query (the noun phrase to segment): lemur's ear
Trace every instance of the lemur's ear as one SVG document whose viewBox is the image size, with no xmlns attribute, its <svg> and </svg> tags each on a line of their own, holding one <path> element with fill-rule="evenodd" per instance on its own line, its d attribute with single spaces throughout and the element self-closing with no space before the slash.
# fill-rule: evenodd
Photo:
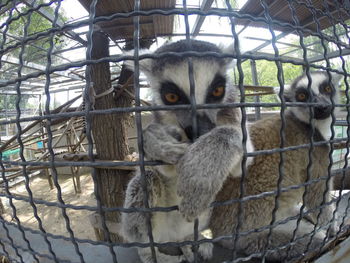
<svg viewBox="0 0 350 263">
<path fill-rule="evenodd" d="M 221 49 L 223 53 L 227 54 L 231 54 L 235 53 L 234 44 L 234 43 L 229 44 L 231 45 L 225 46 L 221 45 L 219 46 Z"/>
<path fill-rule="evenodd" d="M 292 102 L 292 97 L 293 95 L 291 93 L 291 85 L 284 85 L 283 94 L 283 95 L 285 102 Z M 279 100 L 279 98 L 280 88 L 279 86 L 277 87 L 272 88 L 274 89 L 274 92 L 277 96 Z"/>
<path fill-rule="evenodd" d="M 334 86 L 338 87 L 340 83 L 344 77 L 342 74 L 340 74 L 332 72 L 331 74 L 332 78 L 332 82 Z"/>
<path fill-rule="evenodd" d="M 140 71 L 147 75 L 151 70 L 152 63 L 152 59 L 148 58 L 144 59 L 140 59 L 139 62 L 139 67 Z M 128 69 L 134 71 L 135 63 L 135 61 L 133 60 L 125 60 L 124 63 L 124 65 L 126 65 Z M 147 49 L 140 49 L 139 52 L 139 56 L 146 54 L 152 54 L 153 52 Z M 134 56 L 134 50 L 129 50 L 131 51 L 124 52 L 123 55 L 128 56 Z"/>
<path fill-rule="evenodd" d="M 231 54 L 235 55 L 236 54 L 234 46 L 234 43 L 232 43 L 228 46 L 219 45 L 219 47 L 225 55 L 226 54 Z M 225 57 L 225 64 L 228 66 L 234 66 L 236 60 L 235 59 L 231 57 L 227 57 L 226 59 Z"/>
</svg>

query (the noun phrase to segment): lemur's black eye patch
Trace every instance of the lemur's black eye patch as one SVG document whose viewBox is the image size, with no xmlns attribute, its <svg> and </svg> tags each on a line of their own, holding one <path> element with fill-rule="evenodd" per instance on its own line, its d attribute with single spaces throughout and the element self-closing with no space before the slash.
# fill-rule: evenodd
<svg viewBox="0 0 350 263">
<path fill-rule="evenodd" d="M 297 102 L 305 102 L 309 100 L 310 96 L 309 91 L 305 88 L 298 88 L 295 93 L 295 98 Z"/>
<path fill-rule="evenodd" d="M 213 103 L 221 101 L 221 99 L 225 96 L 226 82 L 226 78 L 220 75 L 216 75 L 213 80 L 208 89 L 206 97 L 206 103 Z"/>
<path fill-rule="evenodd" d="M 319 85 L 319 89 L 320 93 L 326 94 L 330 95 L 334 89 L 332 85 L 332 83 L 331 83 L 327 80 L 323 82 Z"/>
<path fill-rule="evenodd" d="M 161 85 L 160 91 L 161 97 L 162 100 L 165 105 L 173 105 L 178 104 L 176 105 L 185 104 L 190 104 L 190 102 L 188 98 L 184 92 L 175 84 L 171 82 L 163 82 Z"/>
</svg>

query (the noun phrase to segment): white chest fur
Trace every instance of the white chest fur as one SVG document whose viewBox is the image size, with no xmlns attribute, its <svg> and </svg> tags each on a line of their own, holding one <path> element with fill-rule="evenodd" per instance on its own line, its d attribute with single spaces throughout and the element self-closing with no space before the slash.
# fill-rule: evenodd
<svg viewBox="0 0 350 263">
<path fill-rule="evenodd" d="M 180 241 L 185 239 L 190 235 L 194 234 L 194 222 L 189 222 L 177 211 L 165 212 L 159 212 L 153 213 L 152 217 L 152 221 L 153 237 L 156 242 L 167 242 Z M 163 178 L 163 189 L 161 198 L 158 199 L 154 205 L 160 207 L 167 207 L 179 205 L 182 199 L 177 195 L 177 177 L 176 172 L 173 166 L 163 166 L 159 169 L 162 174 L 168 174 L 167 178 Z M 203 230 L 208 224 L 210 213 L 209 209 L 201 214 L 199 218 L 199 230 Z M 187 238 L 190 240 L 193 238 Z"/>
</svg>

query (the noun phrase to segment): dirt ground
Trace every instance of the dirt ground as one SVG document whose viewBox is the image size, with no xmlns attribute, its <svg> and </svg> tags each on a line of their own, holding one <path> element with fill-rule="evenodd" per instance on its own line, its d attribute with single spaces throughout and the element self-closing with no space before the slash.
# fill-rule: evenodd
<svg viewBox="0 0 350 263">
<path fill-rule="evenodd" d="M 96 206 L 96 203 L 93 191 L 93 182 L 90 175 L 85 174 L 80 176 L 82 193 L 78 194 L 75 193 L 73 183 L 71 176 L 65 175 L 59 175 L 59 183 L 61 187 L 62 197 L 66 204 Z M 66 222 L 63 217 L 61 208 L 38 204 L 37 206 L 38 214 L 42 221 L 45 231 L 49 233 L 69 236 L 66 226 Z M 88 216 L 94 212 L 86 210 L 81 210 L 65 209 L 70 221 L 70 226 L 74 232 L 75 237 L 85 239 L 90 239 L 95 240 L 95 236 L 94 231 L 90 223 Z M 33 198 L 53 202 L 58 202 L 56 187 L 51 191 L 47 179 L 43 177 L 37 177 L 31 180 L 30 187 L 33 193 Z M 16 208 L 17 215 L 23 226 L 29 227 L 34 229 L 38 229 L 38 222 L 34 215 L 33 209 L 29 202 L 14 200 L 14 204 Z M 8 221 L 16 222 L 13 218 L 13 211 L 9 204 L 8 198 L 0 197 L 5 208 L 5 213 L 4 218 Z M 22 196 L 28 196 L 28 194 L 24 184 L 22 183 L 10 189 L 12 194 Z"/>
</svg>

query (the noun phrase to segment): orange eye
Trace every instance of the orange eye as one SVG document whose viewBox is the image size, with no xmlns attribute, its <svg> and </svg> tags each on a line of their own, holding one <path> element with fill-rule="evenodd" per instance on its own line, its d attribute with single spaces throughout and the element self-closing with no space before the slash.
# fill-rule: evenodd
<svg viewBox="0 0 350 263">
<path fill-rule="evenodd" d="M 225 90 L 226 89 L 222 86 L 218 86 L 220 87 L 217 87 L 213 90 L 212 95 L 215 97 L 220 97 L 224 94 Z"/>
<path fill-rule="evenodd" d="M 297 96 L 297 100 L 301 101 L 305 101 L 307 97 L 305 93 L 299 93 Z"/>
<path fill-rule="evenodd" d="M 332 88 L 330 86 L 326 86 L 324 89 L 325 92 L 327 93 L 331 93 L 332 92 Z"/>
<path fill-rule="evenodd" d="M 165 95 L 165 99 L 170 103 L 175 103 L 179 101 L 179 96 L 177 94 L 173 93 L 168 93 L 166 94 Z"/>
</svg>

